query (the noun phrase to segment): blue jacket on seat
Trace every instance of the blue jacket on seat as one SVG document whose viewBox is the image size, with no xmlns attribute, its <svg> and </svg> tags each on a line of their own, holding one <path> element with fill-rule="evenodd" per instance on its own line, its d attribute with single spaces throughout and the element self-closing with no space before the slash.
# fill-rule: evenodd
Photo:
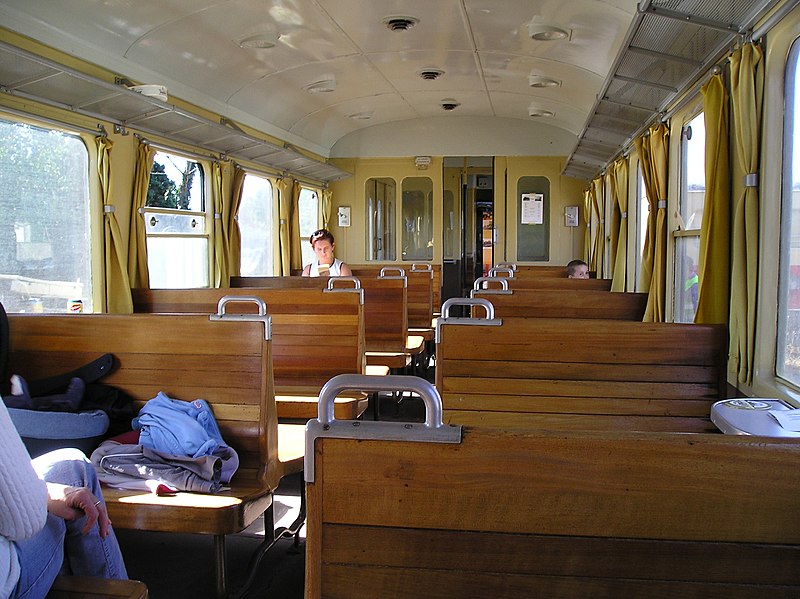
<svg viewBox="0 0 800 599">
<path fill-rule="evenodd" d="M 206 401 L 199 399 L 190 402 L 172 399 L 160 391 L 156 397 L 146 402 L 133 422 L 133 428 L 140 430 L 139 443 L 144 446 L 164 453 L 195 458 L 214 455 L 229 458 L 236 453 L 224 442 L 212 412 Z M 238 466 L 238 457 L 234 463 L 224 467 L 223 480 L 228 480 L 231 466 L 235 470 Z"/>
</svg>

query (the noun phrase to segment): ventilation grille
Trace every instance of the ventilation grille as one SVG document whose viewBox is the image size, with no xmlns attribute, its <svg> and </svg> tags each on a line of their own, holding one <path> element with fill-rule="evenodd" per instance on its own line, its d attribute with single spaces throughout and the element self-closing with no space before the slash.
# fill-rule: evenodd
<svg viewBox="0 0 800 599">
<path fill-rule="evenodd" d="M 391 31 L 407 31 L 416 25 L 419 21 L 418 18 L 405 16 L 390 16 L 392 17 L 387 17 L 383 20 L 383 24 Z"/>
<path fill-rule="evenodd" d="M 627 42 L 622 48 L 588 118 L 584 129 L 564 168 L 564 175 L 584 179 L 592 179 L 642 132 L 673 104 L 676 98 L 692 88 L 708 70 L 729 52 L 743 33 L 751 29 L 757 21 L 777 4 L 779 0 L 651 0 L 645 13 L 639 13 L 628 31 Z"/>
<path fill-rule="evenodd" d="M 443 75 L 444 71 L 437 69 L 424 69 L 420 71 L 419 70 L 418 75 L 424 80 L 432 81 L 437 79 Z"/>
</svg>

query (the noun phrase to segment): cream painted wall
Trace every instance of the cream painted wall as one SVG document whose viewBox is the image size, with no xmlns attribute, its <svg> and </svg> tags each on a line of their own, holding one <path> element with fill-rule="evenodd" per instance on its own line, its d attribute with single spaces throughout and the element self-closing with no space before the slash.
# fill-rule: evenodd
<svg viewBox="0 0 800 599">
<path fill-rule="evenodd" d="M 564 264 L 581 253 L 583 227 L 566 227 L 564 223 L 564 207 L 570 205 L 581 205 L 582 191 L 588 182 L 561 176 L 564 157 L 496 157 L 495 162 L 495 221 L 498 231 L 495 261 L 516 260 L 516 227 L 505 225 L 516 221 L 516 191 L 518 178 L 525 176 L 545 176 L 551 183 L 550 223 L 550 264 Z M 365 224 L 365 184 L 368 178 L 391 177 L 397 181 L 399 190 L 405 177 L 430 176 L 433 181 L 434 199 L 434 229 L 436 233 L 433 262 L 438 263 L 442 261 L 441 235 L 443 220 L 442 208 L 443 186 L 443 157 L 434 157 L 428 170 L 416 170 L 413 157 L 404 158 L 338 159 L 334 161 L 337 166 L 353 173 L 353 178 L 332 184 L 333 198 L 332 214 L 336 214 L 339 206 L 351 206 L 351 228 L 340 228 L 332 217 L 331 230 L 335 237 L 337 256 L 347 262 L 363 263 L 366 255 Z M 396 227 L 400 231 L 400 213 L 398 209 Z"/>
</svg>

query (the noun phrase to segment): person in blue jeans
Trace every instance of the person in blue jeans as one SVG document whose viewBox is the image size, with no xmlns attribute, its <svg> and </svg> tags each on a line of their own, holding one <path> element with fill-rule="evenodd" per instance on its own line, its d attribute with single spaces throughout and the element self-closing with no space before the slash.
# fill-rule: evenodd
<svg viewBox="0 0 800 599">
<path fill-rule="evenodd" d="M 46 596 L 56 576 L 60 574 L 126 579 L 127 573 L 118 543 L 112 529 L 95 471 L 84 455 L 78 449 L 60 449 L 31 460 L 11 420 L 4 404 L 0 401 L 0 530 L 0 599 L 41 599 Z"/>
</svg>

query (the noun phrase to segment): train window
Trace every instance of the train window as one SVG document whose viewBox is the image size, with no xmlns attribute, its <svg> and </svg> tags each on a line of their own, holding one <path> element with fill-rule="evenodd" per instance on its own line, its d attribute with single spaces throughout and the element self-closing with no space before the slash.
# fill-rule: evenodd
<svg viewBox="0 0 800 599">
<path fill-rule="evenodd" d="M 313 249 L 307 241 L 315 231 L 319 229 L 319 220 L 320 204 L 317 192 L 308 188 L 302 188 L 298 200 L 298 211 L 303 264 L 310 264 L 314 259 Z"/>
<path fill-rule="evenodd" d="M 389 261 L 395 260 L 395 218 L 396 184 L 392 178 L 372 178 L 367 180 L 365 185 L 366 211 L 366 260 Z"/>
<path fill-rule="evenodd" d="M 89 156 L 84 142 L 77 136 L 7 121 L 0 121 L 0 300 L 8 312 L 66 312 L 71 300 L 81 300 L 85 311 L 92 311 L 91 241 L 89 187 Z"/>
<path fill-rule="evenodd" d="M 550 182 L 546 177 L 534 176 L 526 176 L 519 179 L 517 185 L 517 214 L 521 216 L 517 220 L 517 260 L 524 261 L 549 261 Z"/>
<path fill-rule="evenodd" d="M 637 162 L 637 179 L 636 196 L 637 200 L 636 207 L 636 245 L 637 251 L 635 261 L 635 287 L 637 291 L 642 291 L 643 285 L 641 268 L 643 255 L 645 246 L 647 225 L 649 217 L 649 204 L 646 192 L 645 184 L 641 166 L 641 162 Z"/>
<path fill-rule="evenodd" d="M 800 133 L 800 42 L 795 42 L 790 52 L 786 70 L 784 145 L 784 163 L 782 189 L 782 215 L 780 253 L 780 271 L 776 370 L 778 376 L 800 387 L 800 152 L 798 152 Z"/>
<path fill-rule="evenodd" d="M 241 237 L 241 260 L 240 275 L 245 276 L 272 276 L 274 272 L 274 240 L 273 229 L 276 223 L 275 212 L 277 208 L 276 204 L 273 200 L 273 187 L 268 179 L 248 173 L 245 175 L 237 220 Z"/>
<path fill-rule="evenodd" d="M 412 261 L 417 260 L 433 260 L 433 183 L 429 177 L 408 177 L 402 181 L 402 220 L 403 224 L 402 239 L 402 260 Z"/>
<path fill-rule="evenodd" d="M 702 113 L 693 118 L 683 129 L 681 152 L 680 215 L 684 225 L 675 234 L 675 262 L 674 321 L 679 322 L 693 322 L 697 307 L 698 295 L 698 268 L 700 248 L 700 236 L 705 198 L 705 137 L 704 114 Z"/>
<path fill-rule="evenodd" d="M 443 191 L 443 216 L 444 220 L 443 235 L 443 259 L 455 259 L 455 241 L 456 209 L 453 191 L 448 189 Z"/>
<path fill-rule="evenodd" d="M 180 288 L 207 287 L 209 283 L 209 238 L 206 232 L 206 212 L 204 172 L 201 164 L 189 158 L 162 152 L 156 152 L 151 170 L 145 210 L 146 236 L 150 284 L 151 288 Z"/>
</svg>

